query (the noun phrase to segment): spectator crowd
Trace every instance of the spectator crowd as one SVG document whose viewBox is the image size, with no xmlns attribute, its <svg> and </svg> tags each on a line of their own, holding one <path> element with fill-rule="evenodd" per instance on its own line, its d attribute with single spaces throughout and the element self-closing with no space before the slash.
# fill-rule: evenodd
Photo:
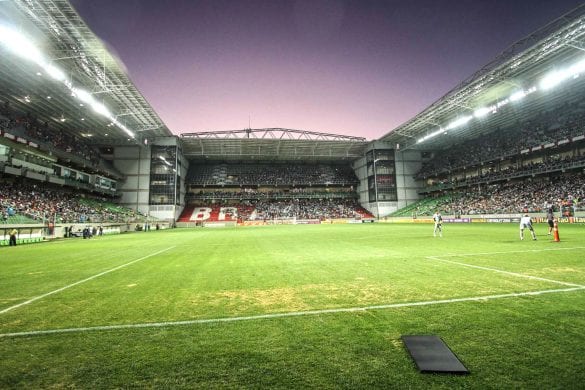
<svg viewBox="0 0 585 390">
<path fill-rule="evenodd" d="M 433 177 L 460 169 L 473 167 L 492 161 L 498 161 L 519 156 L 525 151 L 535 147 L 543 147 L 547 145 L 560 145 L 576 137 L 585 135 L 585 108 L 578 104 L 574 104 L 559 110 L 544 112 L 539 115 L 528 120 L 519 122 L 509 127 L 501 128 L 495 131 L 464 142 L 460 144 L 451 146 L 446 150 L 437 152 L 430 160 L 424 163 L 422 168 L 417 175 L 418 179 Z"/>
<path fill-rule="evenodd" d="M 194 165 L 190 167 L 187 177 L 187 184 L 212 186 L 235 185 L 258 186 L 256 185 L 273 186 L 289 185 L 294 186 L 339 185 L 357 184 L 358 180 L 350 165 L 300 164 L 296 165 L 286 164 L 251 164 L 224 164 Z"/>
<path fill-rule="evenodd" d="M 90 162 L 93 166 L 97 166 L 100 161 L 99 153 L 78 137 L 70 134 L 55 126 L 49 126 L 49 122 L 43 122 L 39 121 L 30 113 L 21 114 L 16 111 L 6 101 L 0 109 L 0 124 L 4 130 L 20 133 L 31 141 L 36 142 L 40 144 L 45 143 L 57 149 L 70 153 Z"/>
<path fill-rule="evenodd" d="M 56 187 L 52 188 L 44 185 L 43 186 L 14 180 L 16 181 L 5 181 L 0 183 L 0 206 L 3 211 L 2 218 L 4 222 L 11 216 L 18 214 L 40 223 L 48 222 L 67 223 L 102 222 L 127 222 L 136 220 L 142 216 L 133 210 L 119 207 L 103 199 L 91 198 L 84 198 L 77 192 L 72 192 Z"/>
<path fill-rule="evenodd" d="M 464 189 L 451 192 L 437 203 L 436 207 L 442 210 L 446 214 L 459 215 L 498 214 L 537 213 L 545 213 L 548 207 L 552 207 L 556 211 L 561 211 L 568 207 L 574 210 L 583 207 L 583 201 L 585 197 L 585 173 L 574 173 L 550 179 L 546 178 L 538 180 L 528 179 L 500 184 L 492 184 L 480 186 L 471 186 Z"/>
</svg>

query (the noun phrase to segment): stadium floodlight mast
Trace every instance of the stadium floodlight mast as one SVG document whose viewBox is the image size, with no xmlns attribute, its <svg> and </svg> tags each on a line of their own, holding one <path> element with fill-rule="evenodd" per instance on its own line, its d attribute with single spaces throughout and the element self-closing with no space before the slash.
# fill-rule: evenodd
<svg viewBox="0 0 585 390">
<path fill-rule="evenodd" d="M 43 54 L 27 37 L 10 27 L 0 23 L 0 44 L 7 48 L 11 52 L 20 57 L 33 62 L 40 66 L 49 76 L 55 80 L 63 83 L 70 91 L 72 96 L 76 97 L 83 103 L 87 104 L 98 114 L 107 118 L 114 124 L 132 138 L 135 138 L 135 134 L 124 125 L 120 123 L 103 103 L 97 101 L 89 92 L 74 86 L 67 78 L 65 72 L 53 64 Z"/>
<path fill-rule="evenodd" d="M 498 109 L 510 103 L 521 101 L 527 96 L 535 92 L 539 89 L 543 91 L 549 90 L 570 79 L 578 79 L 582 73 L 585 73 L 585 58 L 584 58 L 564 68 L 553 71 L 544 76 L 537 84 L 529 88 L 515 91 L 509 96 L 501 100 L 496 103 L 486 107 L 481 107 L 474 110 L 473 115 L 460 117 L 452 122 L 444 128 L 442 127 L 418 139 L 415 143 L 421 143 L 429 139 L 445 133 L 451 129 L 465 125 L 473 118 L 479 119 L 491 114 L 497 113 Z"/>
</svg>

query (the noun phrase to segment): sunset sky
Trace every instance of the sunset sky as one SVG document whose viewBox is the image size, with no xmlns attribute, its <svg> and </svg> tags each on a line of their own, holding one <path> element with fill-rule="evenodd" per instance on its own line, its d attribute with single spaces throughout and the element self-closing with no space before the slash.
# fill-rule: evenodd
<svg viewBox="0 0 585 390">
<path fill-rule="evenodd" d="M 162 0 L 71 0 L 74 6 L 89 26 L 123 62 L 130 77 L 172 132 L 178 133 L 253 128 L 278 127 L 378 138 L 423 110 L 514 43 L 579 5 L 581 1 L 559 0 L 503 1 L 449 0 L 374 1 L 366 0 L 230 1 Z"/>
</svg>

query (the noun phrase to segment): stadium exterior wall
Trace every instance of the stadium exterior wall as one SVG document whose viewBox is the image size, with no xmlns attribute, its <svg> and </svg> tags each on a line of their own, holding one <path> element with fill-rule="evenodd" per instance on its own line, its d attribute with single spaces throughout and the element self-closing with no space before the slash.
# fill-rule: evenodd
<svg viewBox="0 0 585 390">
<path fill-rule="evenodd" d="M 120 182 L 118 188 L 121 195 L 120 204 L 126 207 L 134 209 L 144 214 L 149 214 L 149 198 L 150 176 L 150 148 L 138 146 L 119 146 L 114 149 L 114 159 L 113 164 L 126 178 L 125 182 Z"/>
<path fill-rule="evenodd" d="M 352 166 L 358 178 L 359 182 L 357 189 L 358 197 L 360 204 L 374 215 L 378 215 L 382 217 L 386 216 L 402 208 L 419 200 L 419 191 L 422 187 L 423 183 L 414 180 L 414 176 L 422 168 L 422 160 L 420 152 L 412 150 L 402 152 L 396 149 L 395 158 L 396 185 L 397 187 L 397 201 L 370 202 L 368 190 L 367 162 L 365 156 L 358 159 L 353 162 Z M 371 144 L 366 152 L 373 149 L 390 149 L 389 144 L 377 141 Z"/>
<path fill-rule="evenodd" d="M 179 181 L 179 190 L 177 194 L 178 205 L 150 205 L 149 210 L 149 215 L 162 220 L 175 221 L 178 219 L 185 206 L 185 196 L 187 191 L 186 184 L 186 178 L 189 166 L 189 160 L 183 155 L 182 144 L 176 136 L 171 137 L 157 137 L 150 145 L 163 146 L 177 146 L 177 170 L 176 174 Z"/>
<path fill-rule="evenodd" d="M 419 200 L 420 197 L 418 193 L 423 186 L 423 183 L 415 180 L 414 177 L 417 172 L 421 170 L 422 164 L 421 152 L 414 150 L 408 150 L 406 151 L 396 151 L 396 177 L 398 192 L 398 200 L 396 209 L 389 210 L 385 215 L 407 206 Z"/>
<path fill-rule="evenodd" d="M 352 167 L 359 181 L 356 190 L 358 196 L 358 200 L 361 206 L 365 208 L 372 213 L 375 208 L 375 205 L 369 203 L 368 195 L 367 180 L 367 171 L 366 160 L 365 156 L 352 161 Z"/>
</svg>

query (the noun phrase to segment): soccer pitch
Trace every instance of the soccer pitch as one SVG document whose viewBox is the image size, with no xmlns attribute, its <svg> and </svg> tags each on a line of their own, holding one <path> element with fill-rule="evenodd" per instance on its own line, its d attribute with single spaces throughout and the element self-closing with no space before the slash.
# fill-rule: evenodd
<svg viewBox="0 0 585 390">
<path fill-rule="evenodd" d="M 580 388 L 585 382 L 585 231 L 584 225 L 560 225 L 561 243 L 552 242 L 545 224 L 535 225 L 539 241 L 519 240 L 518 224 L 445 225 L 444 238 L 432 237 L 433 225 L 407 224 L 363 224 L 357 225 L 285 226 L 211 229 L 175 229 L 2 248 L 0 264 L 0 388 L 222 388 Z M 472 373 L 467 376 L 420 374 L 402 344 L 400 335 L 440 335 Z"/>
</svg>

